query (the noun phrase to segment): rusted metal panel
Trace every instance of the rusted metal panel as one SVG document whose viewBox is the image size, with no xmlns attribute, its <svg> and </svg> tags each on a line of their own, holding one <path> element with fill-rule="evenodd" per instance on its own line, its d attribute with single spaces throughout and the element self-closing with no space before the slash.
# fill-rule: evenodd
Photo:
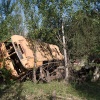
<svg viewBox="0 0 100 100">
<path fill-rule="evenodd" d="M 23 37 L 21 36 L 15 35 L 11 37 L 12 42 L 15 49 L 15 51 L 24 67 L 27 69 L 35 67 L 33 66 L 34 64 L 34 57 L 33 50 L 30 49 L 30 45 L 28 41 Z M 35 40 L 35 44 L 33 44 L 37 46 L 36 51 L 37 63 L 37 67 L 42 66 L 44 60 L 45 61 L 50 61 L 54 59 L 58 60 L 62 60 L 63 59 L 63 55 L 61 54 L 59 49 L 58 46 L 51 44 L 43 43 L 36 41 Z"/>
<path fill-rule="evenodd" d="M 13 77 L 14 76 L 18 77 L 19 76 L 15 69 L 14 68 L 12 61 L 8 52 L 4 43 L 2 43 L 1 50 L 2 56 L 2 60 L 3 60 L 5 65 L 2 64 L 2 66 L 5 66 L 7 70 L 10 70 Z M 2 61 L 1 63 L 3 63 Z"/>
</svg>

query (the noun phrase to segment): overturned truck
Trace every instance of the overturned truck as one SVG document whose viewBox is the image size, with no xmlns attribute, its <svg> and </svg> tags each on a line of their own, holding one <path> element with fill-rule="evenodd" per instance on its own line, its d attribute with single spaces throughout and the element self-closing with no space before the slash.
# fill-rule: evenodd
<svg viewBox="0 0 100 100">
<path fill-rule="evenodd" d="M 13 36 L 2 43 L 0 45 L 0 54 L 1 58 L 3 58 L 5 66 L 7 70 L 10 70 L 12 77 L 22 80 L 27 78 L 27 77 L 31 79 L 32 77 L 33 79 L 33 68 L 35 71 L 37 81 L 38 80 L 49 81 L 55 79 L 59 79 L 64 77 L 64 73 L 63 60 L 64 58 L 60 51 L 58 46 L 52 44 L 48 44 L 40 41 L 32 40 L 22 37 L 24 36 L 17 35 L 13 35 Z"/>
</svg>

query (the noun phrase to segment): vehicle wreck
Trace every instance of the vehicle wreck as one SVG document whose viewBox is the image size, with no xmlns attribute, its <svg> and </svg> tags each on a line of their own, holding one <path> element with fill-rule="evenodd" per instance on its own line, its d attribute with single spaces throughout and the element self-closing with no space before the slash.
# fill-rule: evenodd
<svg viewBox="0 0 100 100">
<path fill-rule="evenodd" d="M 13 36 L 2 43 L 0 45 L 0 54 L 1 58 L 3 58 L 6 69 L 11 71 L 11 75 L 16 78 L 17 78 L 21 77 L 19 78 L 23 79 L 27 77 L 32 77 L 32 70 L 35 66 L 36 72 L 36 79 L 40 80 L 39 79 L 41 78 L 46 81 L 56 79 L 63 77 L 64 77 L 64 70 L 63 61 L 64 57 L 61 53 L 58 46 L 51 44 L 46 43 L 34 40 L 30 40 L 19 35 L 13 35 Z"/>
</svg>

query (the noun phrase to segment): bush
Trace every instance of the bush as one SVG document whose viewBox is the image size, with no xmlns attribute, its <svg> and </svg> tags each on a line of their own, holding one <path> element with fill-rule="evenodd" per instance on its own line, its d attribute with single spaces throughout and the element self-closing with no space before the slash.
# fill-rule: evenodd
<svg viewBox="0 0 100 100">
<path fill-rule="evenodd" d="M 8 83 L 6 84 L 11 83 L 11 75 L 10 70 L 5 69 L 7 68 L 4 68 L 0 69 L 0 79 L 1 83 Z"/>
</svg>

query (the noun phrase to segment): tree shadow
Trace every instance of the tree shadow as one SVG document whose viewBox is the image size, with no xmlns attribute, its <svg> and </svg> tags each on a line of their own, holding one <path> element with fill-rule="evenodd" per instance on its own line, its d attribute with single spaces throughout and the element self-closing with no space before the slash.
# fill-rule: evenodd
<svg viewBox="0 0 100 100">
<path fill-rule="evenodd" d="M 5 93 L 6 93 L 9 88 L 9 86 L 5 86 L 4 88 L 1 88 L 2 87 L 4 86 L 1 84 L 0 87 L 0 98 L 2 98 Z"/>
<path fill-rule="evenodd" d="M 85 82 L 87 83 L 79 84 L 72 85 L 74 89 L 75 88 L 77 91 L 77 93 L 82 97 L 87 99 L 85 100 L 100 100 L 100 82 L 93 82 L 95 83 L 91 82 Z"/>
<path fill-rule="evenodd" d="M 0 99 L 3 100 L 25 100 L 25 96 L 22 96 L 22 93 L 21 95 L 23 88 L 22 89 L 23 84 L 21 83 L 16 84 L 18 85 L 14 84 L 4 85 L 6 86 L 2 85 L 0 85 L 0 87 L 3 86 L 5 87 L 1 88 L 0 89 Z"/>
</svg>

